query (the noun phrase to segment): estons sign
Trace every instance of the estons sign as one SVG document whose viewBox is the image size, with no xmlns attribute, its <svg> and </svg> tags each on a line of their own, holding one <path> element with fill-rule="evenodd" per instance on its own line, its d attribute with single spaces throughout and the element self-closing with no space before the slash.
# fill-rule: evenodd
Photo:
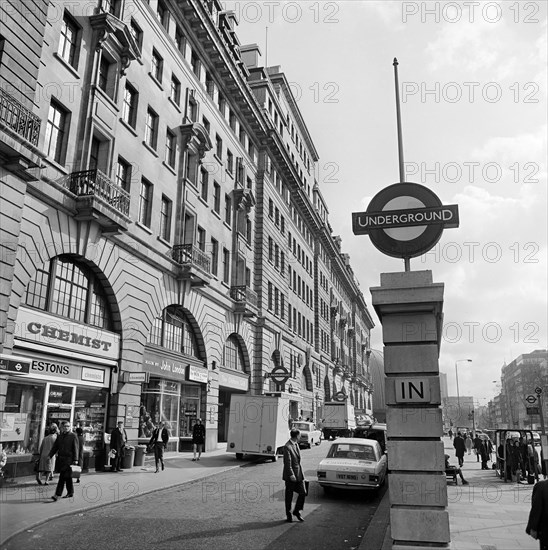
<svg viewBox="0 0 548 550">
<path fill-rule="evenodd" d="M 423 254 L 435 246 L 441 237 L 444 228 L 455 228 L 459 226 L 458 205 L 443 205 L 438 197 L 429 188 L 413 183 L 398 183 L 383 189 L 373 197 L 366 212 L 352 213 L 353 234 L 358 235 L 369 234 L 373 245 L 387 255 L 400 258 L 412 258 Z"/>
</svg>

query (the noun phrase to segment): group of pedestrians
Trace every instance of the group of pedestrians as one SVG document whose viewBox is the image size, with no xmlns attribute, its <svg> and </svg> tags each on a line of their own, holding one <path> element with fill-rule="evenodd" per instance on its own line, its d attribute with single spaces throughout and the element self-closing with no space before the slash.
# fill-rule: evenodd
<svg viewBox="0 0 548 550">
<path fill-rule="evenodd" d="M 481 468 L 485 470 L 489 469 L 487 462 L 491 460 L 491 455 L 493 451 L 493 447 L 489 438 L 481 438 L 477 433 L 473 440 L 469 433 L 463 434 L 459 431 L 456 435 L 453 441 L 453 445 L 455 449 L 455 454 L 458 460 L 460 468 L 464 463 L 464 455 L 466 454 L 471 455 L 473 449 L 477 458 L 477 462 L 481 461 Z"/>
</svg>

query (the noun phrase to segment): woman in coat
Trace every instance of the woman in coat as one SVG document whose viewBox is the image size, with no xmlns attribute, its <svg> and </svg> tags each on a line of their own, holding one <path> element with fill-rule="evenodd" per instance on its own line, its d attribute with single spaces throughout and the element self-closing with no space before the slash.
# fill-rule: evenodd
<svg viewBox="0 0 548 550">
<path fill-rule="evenodd" d="M 465 442 L 465 447 L 467 451 L 467 454 L 470 455 L 473 446 L 473 442 L 469 434 L 466 434 L 464 444 Z"/>
<path fill-rule="evenodd" d="M 59 433 L 58 427 L 55 423 L 51 423 L 49 434 L 43 439 L 39 450 L 40 455 L 38 471 L 36 475 L 36 479 L 39 485 L 42 485 L 41 476 L 45 475 L 44 485 L 48 485 L 48 481 L 52 478 L 55 467 L 56 457 L 49 458 L 49 454 L 56 440 Z"/>
</svg>

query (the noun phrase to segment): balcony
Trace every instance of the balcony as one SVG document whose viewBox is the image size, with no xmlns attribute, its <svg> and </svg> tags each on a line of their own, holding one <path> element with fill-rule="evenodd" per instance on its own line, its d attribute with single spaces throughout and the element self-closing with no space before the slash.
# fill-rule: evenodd
<svg viewBox="0 0 548 550">
<path fill-rule="evenodd" d="M 251 317 L 257 315 L 258 301 L 258 295 L 251 289 L 243 284 L 238 286 L 232 286 L 230 290 L 230 297 L 235 303 L 233 312 L 242 314 L 246 317 Z"/>
<path fill-rule="evenodd" d="M 171 258 L 180 266 L 178 276 L 180 279 L 189 280 L 192 287 L 198 287 L 208 285 L 211 279 L 211 257 L 193 244 L 182 244 L 173 246 L 171 253 Z"/>
<path fill-rule="evenodd" d="M 127 230 L 129 221 L 130 196 L 128 192 L 112 182 L 105 174 L 98 169 L 74 172 L 59 182 L 77 196 L 76 201 L 77 214 L 75 220 L 96 220 L 103 229 L 103 233 L 117 233 Z"/>
<path fill-rule="evenodd" d="M 34 146 L 37 147 L 39 138 L 41 122 L 40 119 L 4 90 L 0 87 L 0 122 Z"/>
</svg>

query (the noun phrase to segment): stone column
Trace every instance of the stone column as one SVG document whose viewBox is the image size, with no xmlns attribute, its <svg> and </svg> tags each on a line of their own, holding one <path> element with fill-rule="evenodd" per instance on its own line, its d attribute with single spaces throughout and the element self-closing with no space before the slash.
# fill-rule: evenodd
<svg viewBox="0 0 548 550">
<path fill-rule="evenodd" d="M 441 440 L 443 433 L 438 361 L 442 329 L 443 284 L 433 283 L 431 270 L 381 274 L 381 286 L 371 288 L 372 302 L 382 324 L 386 381 L 386 390 L 390 512 L 390 527 L 394 550 L 412 550 L 428 548 L 447 548 L 450 539 L 444 452 L 444 446 Z"/>
</svg>

